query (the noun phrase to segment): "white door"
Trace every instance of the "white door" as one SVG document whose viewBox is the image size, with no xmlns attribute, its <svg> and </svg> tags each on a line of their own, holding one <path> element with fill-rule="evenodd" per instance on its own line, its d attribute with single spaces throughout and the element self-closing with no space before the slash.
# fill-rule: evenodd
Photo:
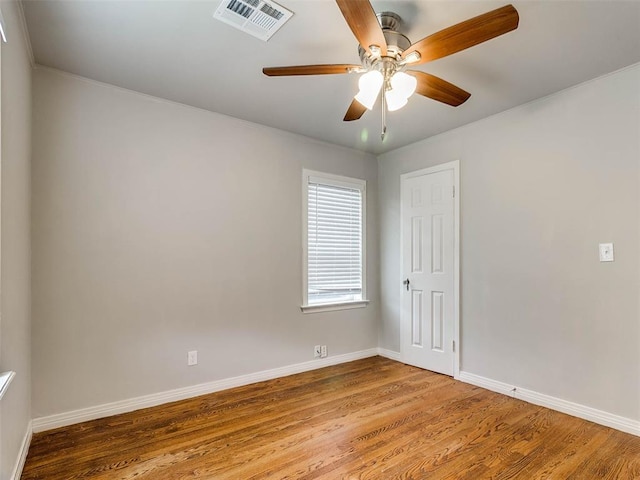
<svg viewBox="0 0 640 480">
<path fill-rule="evenodd" d="M 404 175 L 402 179 L 402 270 L 403 276 L 401 324 L 401 357 L 403 362 L 429 370 L 449 375 L 454 375 L 454 337 L 457 318 L 456 298 L 457 292 L 454 287 L 457 280 L 454 258 L 455 236 L 455 219 L 454 182 L 456 175 L 457 161 L 455 165 L 449 164 L 422 172 Z"/>
</svg>

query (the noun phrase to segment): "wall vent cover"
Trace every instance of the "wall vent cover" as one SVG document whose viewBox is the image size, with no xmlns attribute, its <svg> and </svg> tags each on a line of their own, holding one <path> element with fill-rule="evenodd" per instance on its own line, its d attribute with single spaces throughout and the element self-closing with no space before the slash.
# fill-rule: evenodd
<svg viewBox="0 0 640 480">
<path fill-rule="evenodd" d="M 290 19 L 293 13 L 274 2 L 261 0 L 223 0 L 214 13 L 215 18 L 260 39 L 266 41 Z"/>
</svg>

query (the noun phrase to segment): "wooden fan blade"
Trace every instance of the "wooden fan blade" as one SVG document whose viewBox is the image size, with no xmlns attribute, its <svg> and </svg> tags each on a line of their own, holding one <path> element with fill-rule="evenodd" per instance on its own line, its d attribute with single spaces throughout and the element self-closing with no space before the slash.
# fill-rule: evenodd
<svg viewBox="0 0 640 480">
<path fill-rule="evenodd" d="M 515 8 L 511 4 L 491 11 L 437 32 L 415 43 L 402 53 L 405 58 L 414 51 L 418 51 L 422 57 L 415 64 L 424 63 L 448 56 L 506 33 L 518 28 L 519 16 Z"/>
<path fill-rule="evenodd" d="M 380 54 L 383 56 L 387 55 L 387 47 L 386 40 L 373 8 L 368 0 L 336 0 L 337 3 L 346 21 L 360 45 L 369 53 L 371 53 L 370 46 L 378 46 L 381 50 Z"/>
<path fill-rule="evenodd" d="M 348 109 L 344 117 L 344 121 L 352 121 L 360 119 L 367 109 L 367 108 L 357 101 L 354 98 Z"/>
<path fill-rule="evenodd" d="M 263 73 L 268 76 L 284 76 L 307 75 L 340 74 L 349 73 L 350 69 L 358 69 L 362 67 L 361 65 L 351 64 L 325 64 L 323 65 L 310 65 L 296 66 L 274 67 L 267 67 L 263 68 Z"/>
<path fill-rule="evenodd" d="M 456 107 L 462 104 L 469 98 L 471 94 L 452 84 L 440 78 L 424 72 L 411 70 L 406 72 L 415 77 L 418 81 L 416 89 L 416 93 L 449 105 Z"/>
</svg>

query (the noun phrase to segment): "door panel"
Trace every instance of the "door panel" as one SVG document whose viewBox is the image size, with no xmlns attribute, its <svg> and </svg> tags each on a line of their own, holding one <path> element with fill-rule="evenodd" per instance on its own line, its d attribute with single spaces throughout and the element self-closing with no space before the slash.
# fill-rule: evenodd
<svg viewBox="0 0 640 480">
<path fill-rule="evenodd" d="M 411 292 L 412 303 L 411 310 L 411 325 L 412 331 L 411 346 L 422 347 L 423 343 L 422 336 L 423 300 L 422 291 L 413 289 Z"/>
<path fill-rule="evenodd" d="M 412 264 L 411 271 L 413 273 L 421 273 L 423 269 L 422 262 L 422 249 L 421 247 L 423 243 L 422 238 L 422 223 L 423 219 L 419 217 L 412 218 L 411 231 L 412 240 L 411 245 L 412 248 L 411 253 Z"/>
<path fill-rule="evenodd" d="M 443 215 L 439 214 L 431 216 L 432 223 L 431 228 L 431 273 L 444 273 L 443 244 L 444 239 L 443 224 Z"/>
<path fill-rule="evenodd" d="M 430 321 L 432 326 L 431 347 L 433 351 L 444 352 L 444 292 L 433 291 L 431 301 L 431 317 Z"/>
</svg>

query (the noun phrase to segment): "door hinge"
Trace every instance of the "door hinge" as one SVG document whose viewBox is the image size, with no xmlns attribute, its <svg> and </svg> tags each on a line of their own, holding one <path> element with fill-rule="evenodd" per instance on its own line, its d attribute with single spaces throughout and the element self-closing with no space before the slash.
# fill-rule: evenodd
<svg viewBox="0 0 640 480">
<path fill-rule="evenodd" d="M 452 195 L 454 199 L 455 197 L 455 186 L 453 186 L 452 189 L 453 195 Z"/>
<path fill-rule="evenodd" d="M 455 340 L 452 340 L 452 351 L 455 352 Z"/>
</svg>

